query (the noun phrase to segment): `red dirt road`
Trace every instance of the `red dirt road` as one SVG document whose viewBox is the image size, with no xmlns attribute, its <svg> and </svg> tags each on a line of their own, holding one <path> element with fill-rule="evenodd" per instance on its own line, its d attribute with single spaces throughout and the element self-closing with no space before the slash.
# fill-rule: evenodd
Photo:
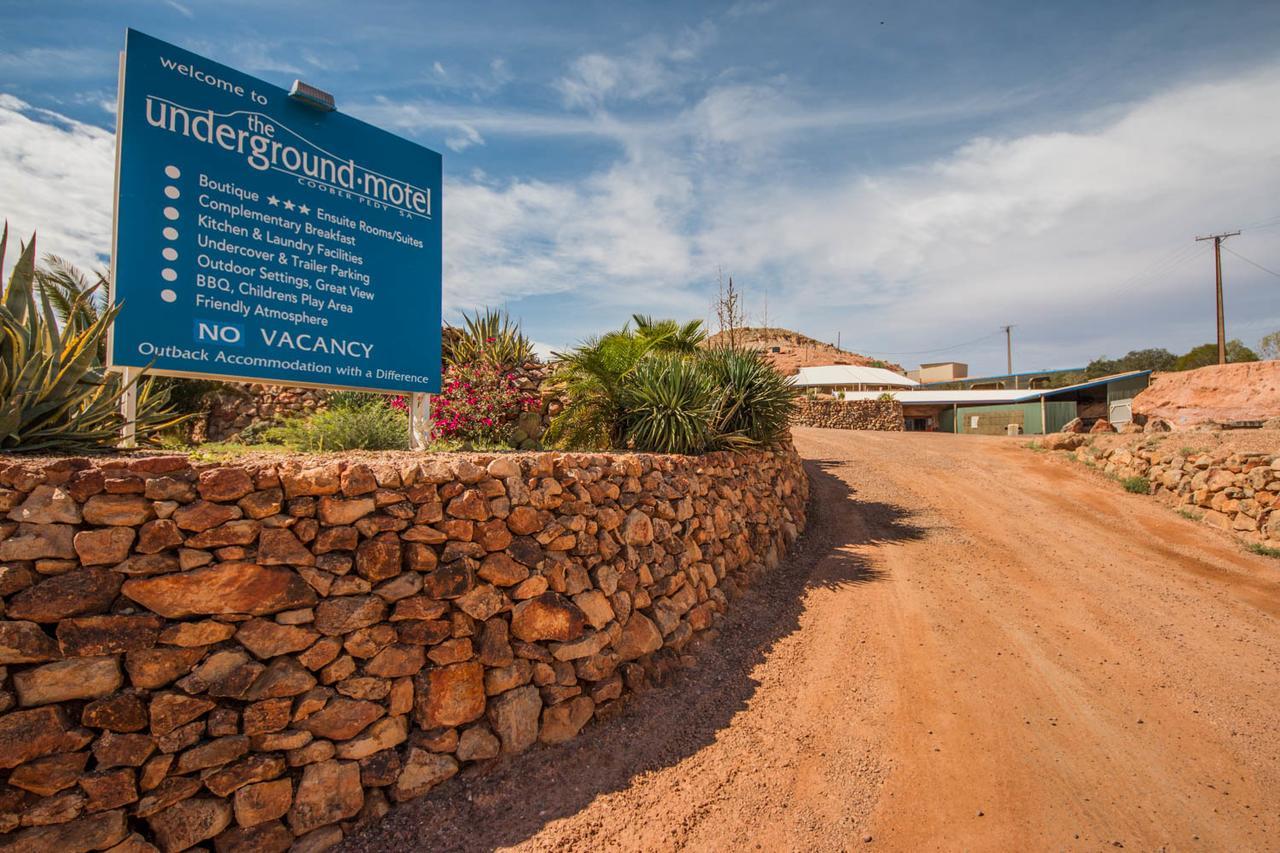
<svg viewBox="0 0 1280 853">
<path fill-rule="evenodd" d="M 1280 562 L 1252 555 L 1146 497 L 1131 495 L 1074 464 L 1003 439 L 802 429 L 796 435 L 815 487 L 809 532 L 796 556 L 732 604 L 722 634 L 697 652 L 699 665 L 633 700 L 621 716 L 589 727 L 575 742 L 506 760 L 403 807 L 346 845 L 346 849 L 711 850 L 1280 850 Z"/>
</svg>

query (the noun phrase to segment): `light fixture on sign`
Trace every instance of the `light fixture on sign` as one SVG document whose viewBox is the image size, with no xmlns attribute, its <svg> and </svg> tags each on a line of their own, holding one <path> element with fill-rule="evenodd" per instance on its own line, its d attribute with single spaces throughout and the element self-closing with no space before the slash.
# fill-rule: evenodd
<svg viewBox="0 0 1280 853">
<path fill-rule="evenodd" d="M 333 111 L 337 108 L 334 96 L 324 91 L 309 85 L 299 80 L 295 80 L 289 92 L 290 97 L 310 107 L 324 111 Z"/>
</svg>

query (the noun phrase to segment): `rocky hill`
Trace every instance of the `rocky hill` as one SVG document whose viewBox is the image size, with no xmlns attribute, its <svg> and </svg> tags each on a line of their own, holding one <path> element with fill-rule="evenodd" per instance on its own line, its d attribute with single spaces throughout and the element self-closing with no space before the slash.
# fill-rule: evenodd
<svg viewBox="0 0 1280 853">
<path fill-rule="evenodd" d="M 779 371 L 789 375 L 796 374 L 801 367 L 835 365 L 852 365 L 881 367 L 905 374 L 904 368 L 897 364 L 846 351 L 829 344 L 788 329 L 756 327 L 737 330 L 738 342 L 749 347 L 765 351 Z M 708 341 L 712 345 L 725 341 L 726 333 L 721 332 L 711 336 Z"/>
</svg>

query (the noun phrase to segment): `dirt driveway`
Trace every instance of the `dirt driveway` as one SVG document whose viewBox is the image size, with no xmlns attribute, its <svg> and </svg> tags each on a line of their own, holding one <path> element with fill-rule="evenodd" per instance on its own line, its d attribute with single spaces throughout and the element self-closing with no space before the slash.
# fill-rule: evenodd
<svg viewBox="0 0 1280 853">
<path fill-rule="evenodd" d="M 804 428 L 796 438 L 815 485 L 810 531 L 799 554 L 733 605 L 721 635 L 699 652 L 699 664 L 561 748 L 537 750 L 445 787 L 440 793 L 396 810 L 373 831 L 348 841 L 348 849 L 801 850 L 1280 850 L 1280 562 L 1251 555 L 1144 497 L 1129 495 L 1064 459 L 1032 453 L 1010 440 L 933 434 L 854 433 Z"/>
</svg>

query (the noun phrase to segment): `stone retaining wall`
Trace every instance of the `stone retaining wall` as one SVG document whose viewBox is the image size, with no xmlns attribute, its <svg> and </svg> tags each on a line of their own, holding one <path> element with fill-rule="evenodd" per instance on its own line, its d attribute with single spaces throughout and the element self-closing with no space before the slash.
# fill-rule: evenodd
<svg viewBox="0 0 1280 853">
<path fill-rule="evenodd" d="M 1205 450 L 1182 446 L 1186 436 L 1180 436 L 1164 441 L 1137 441 L 1115 444 L 1088 444 L 1084 436 L 1054 434 L 1042 441 L 1047 449 L 1071 451 L 1077 460 L 1096 466 L 1105 474 L 1121 479 L 1140 477 L 1149 481 L 1152 495 L 1207 524 L 1242 537 L 1247 541 L 1280 548 L 1280 455 L 1261 451 L 1249 451 L 1222 446 Z"/>
<path fill-rule="evenodd" d="M 466 765 L 573 737 L 595 716 L 610 713 L 627 692 L 676 665 L 694 634 L 715 625 L 737 585 L 776 564 L 803 528 L 808 484 L 795 452 L 691 456 L 558 454 L 256 457 L 234 465 L 192 465 L 185 456 L 0 465 L 0 689 L 0 849 L 31 851 L 132 850 L 180 851 L 209 841 L 216 850 L 322 850 L 400 801 L 424 794 Z"/>
<path fill-rule="evenodd" d="M 792 420 L 793 424 L 800 426 L 858 430 L 903 431 L 904 425 L 902 405 L 898 401 L 866 400 L 845 401 L 839 400 L 815 400 L 801 399 Z"/>
</svg>

